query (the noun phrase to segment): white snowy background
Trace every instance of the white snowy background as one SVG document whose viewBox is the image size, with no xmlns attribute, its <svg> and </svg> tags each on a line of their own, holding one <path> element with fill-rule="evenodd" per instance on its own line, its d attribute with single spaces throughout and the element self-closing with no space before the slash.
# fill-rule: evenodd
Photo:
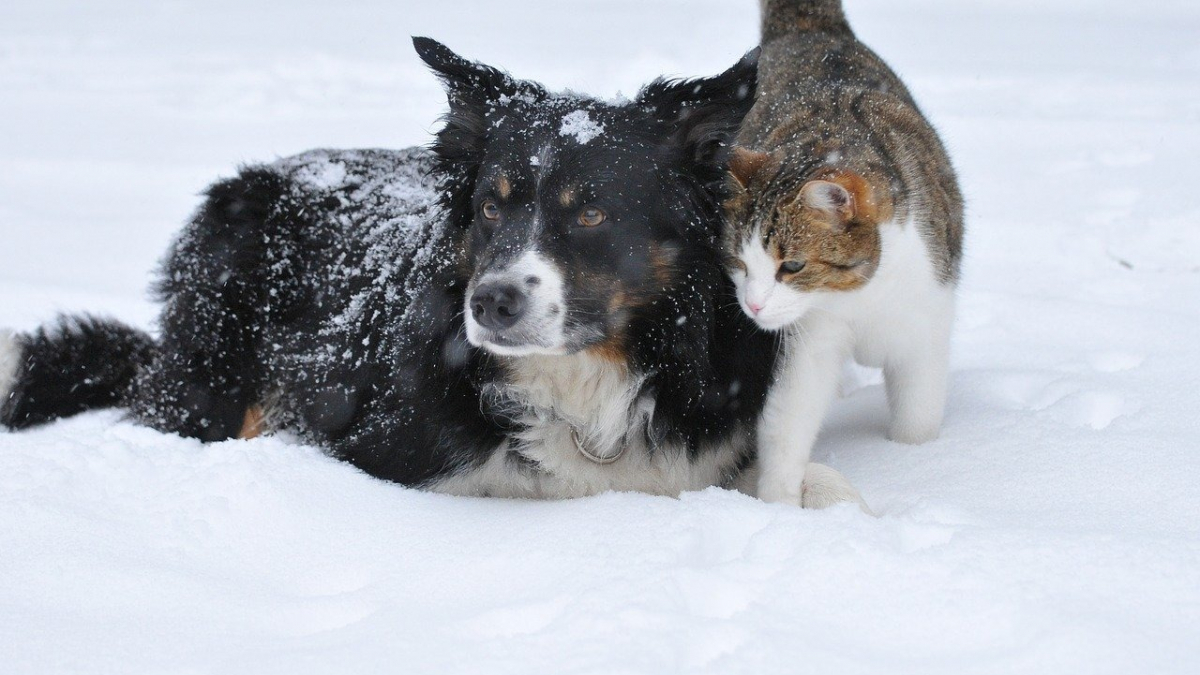
<svg viewBox="0 0 1200 675">
<path fill-rule="evenodd" d="M 852 24 L 906 79 L 952 150 L 969 203 L 968 244 L 947 420 L 941 440 L 916 448 L 884 441 L 885 400 L 876 374 L 837 403 L 816 454 L 851 478 L 882 517 L 873 520 L 851 507 L 806 513 L 714 489 L 673 500 L 624 493 L 556 504 L 457 499 L 405 490 L 278 439 L 201 445 L 122 423 L 114 412 L 94 413 L 24 434 L 0 434 L 0 672 L 7 673 L 1055 673 L 1197 673 L 1200 667 L 1200 7 L 1194 0 L 846 0 Z M 721 71 L 757 41 L 755 0 L 454 0 L 450 1 L 6 0 L 0 4 L 0 324 L 26 330 L 62 311 L 96 310 L 149 328 L 155 311 L 145 291 L 156 261 L 208 182 L 239 165 L 315 148 L 425 144 L 444 105 L 441 91 L 410 50 L 409 35 L 427 34 L 468 55 L 550 84 L 611 97 L 661 74 L 698 75 Z"/>
</svg>

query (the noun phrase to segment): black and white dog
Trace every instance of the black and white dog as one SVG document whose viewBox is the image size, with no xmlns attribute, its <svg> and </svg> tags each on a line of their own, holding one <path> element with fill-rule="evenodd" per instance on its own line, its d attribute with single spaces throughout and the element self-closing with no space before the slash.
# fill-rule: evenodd
<svg viewBox="0 0 1200 675">
<path fill-rule="evenodd" d="M 632 102 L 610 103 L 546 89 L 460 57 L 435 41 L 418 37 L 415 49 L 445 83 L 451 107 L 432 150 L 317 151 L 248 169 L 209 188 L 206 201 L 169 251 L 157 290 L 163 306 L 159 340 L 114 322 L 75 317 L 0 344 L 0 422 L 14 430 L 100 406 L 121 406 L 149 427 L 211 441 L 238 437 L 255 424 L 295 431 L 376 477 L 451 494 L 565 498 L 616 489 L 671 494 L 712 485 L 752 485 L 755 430 L 774 367 L 777 336 L 757 330 L 739 309 L 719 258 L 724 147 L 753 102 L 756 69 L 753 55 L 713 78 L 652 82 Z M 820 468 L 810 473 L 809 505 L 856 498 L 837 472 Z"/>
</svg>

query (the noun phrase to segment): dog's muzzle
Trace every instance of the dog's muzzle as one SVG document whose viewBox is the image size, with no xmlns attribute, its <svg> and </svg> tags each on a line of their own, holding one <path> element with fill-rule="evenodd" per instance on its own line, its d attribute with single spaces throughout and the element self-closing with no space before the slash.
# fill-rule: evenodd
<svg viewBox="0 0 1200 675">
<path fill-rule="evenodd" d="M 476 288 L 470 300 L 471 316 L 482 327 L 495 331 L 502 331 L 510 328 L 520 320 L 528 303 L 528 299 L 524 292 L 514 285 L 493 283 Z"/>
<path fill-rule="evenodd" d="M 567 310 L 562 275 L 551 261 L 535 251 L 527 251 L 514 261 L 499 268 L 486 271 L 468 290 L 465 306 L 467 337 L 470 343 L 497 354 L 516 356 L 533 353 L 560 354 L 565 346 L 564 321 Z"/>
</svg>

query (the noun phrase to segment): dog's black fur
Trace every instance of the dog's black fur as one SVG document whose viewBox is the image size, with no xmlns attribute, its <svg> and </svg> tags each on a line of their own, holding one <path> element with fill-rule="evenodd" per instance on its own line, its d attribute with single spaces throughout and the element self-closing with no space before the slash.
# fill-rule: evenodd
<svg viewBox="0 0 1200 675">
<path fill-rule="evenodd" d="M 715 482 L 727 482 L 752 461 L 753 434 L 774 364 L 776 337 L 756 330 L 737 306 L 719 258 L 724 147 L 753 102 L 755 62 L 749 57 L 716 78 L 654 82 L 629 103 L 606 103 L 576 95 L 556 95 L 494 69 L 464 60 L 432 40 L 416 39 L 417 51 L 445 83 L 451 107 L 432 150 L 317 152 L 250 168 L 216 184 L 165 260 L 157 293 L 164 306 L 157 340 L 113 322 L 76 318 L 18 339 L 20 362 L 9 397 L 0 403 L 0 422 L 14 430 L 99 406 L 119 405 L 153 428 L 214 442 L 239 435 L 248 408 L 265 404 L 272 427 L 296 430 L 374 476 L 429 488 L 511 451 L 513 471 L 535 474 L 544 468 L 520 450 L 535 416 L 502 392 L 514 363 L 529 356 L 497 356 L 465 339 L 463 310 L 468 288 L 480 274 L 533 245 L 563 272 L 568 341 L 562 358 L 589 358 L 616 366 L 637 388 L 637 400 L 654 411 L 637 433 L 649 452 L 684 452 L 691 463 L 712 452 L 732 453 Z M 584 109 L 605 131 L 597 141 L 585 142 L 559 131 L 565 114 Z M 605 210 L 609 219 L 596 228 L 580 228 L 565 201 L 568 193 Z M 499 225 L 480 216 L 480 203 L 494 193 L 501 173 L 511 187 Z M 537 156 L 553 156 L 554 169 L 538 168 Z"/>
</svg>

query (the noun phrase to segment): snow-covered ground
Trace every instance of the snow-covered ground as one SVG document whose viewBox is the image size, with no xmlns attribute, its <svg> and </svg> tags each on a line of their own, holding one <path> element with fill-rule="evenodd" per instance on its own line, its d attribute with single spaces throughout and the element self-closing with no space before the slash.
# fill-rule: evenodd
<svg viewBox="0 0 1200 675">
<path fill-rule="evenodd" d="M 909 448 L 884 441 L 885 397 L 874 373 L 837 405 L 816 455 L 849 475 L 882 518 L 871 519 L 851 507 L 807 513 L 716 490 L 669 499 L 619 493 L 560 504 L 459 499 L 418 493 L 371 479 L 310 449 L 270 439 L 203 446 L 119 422 L 116 413 L 92 414 L 28 433 L 0 435 L 0 672 L 191 673 L 1200 673 L 1200 385 L 1200 7 L 1192 0 L 846 0 L 857 31 L 904 75 L 952 148 L 969 200 L 969 244 L 946 428 L 938 442 Z M 237 166 L 318 146 L 404 146 L 426 142 L 444 103 L 438 88 L 410 51 L 408 35 L 428 34 L 467 54 L 557 86 L 613 96 L 661 73 L 696 75 L 722 70 L 756 41 L 755 0 L 486 0 L 359 2 L 207 0 L 5 0 L 0 18 L 0 325 L 28 329 L 59 311 L 95 310 L 148 326 L 155 312 L 144 291 L 157 258 L 207 182 Z"/>
</svg>

